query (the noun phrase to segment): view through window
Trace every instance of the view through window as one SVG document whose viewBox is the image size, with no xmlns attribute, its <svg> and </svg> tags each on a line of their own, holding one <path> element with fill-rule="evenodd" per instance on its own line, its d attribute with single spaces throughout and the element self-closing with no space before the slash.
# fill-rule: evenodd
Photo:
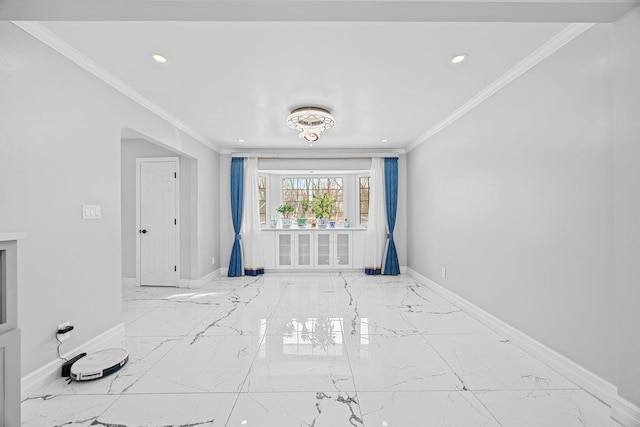
<svg viewBox="0 0 640 427">
<path fill-rule="evenodd" d="M 368 220 L 369 200 L 370 191 L 369 186 L 369 177 L 368 176 L 364 177 L 359 177 L 358 182 L 359 180 L 359 224 L 363 226 L 367 224 Z"/>
<path fill-rule="evenodd" d="M 293 216 L 298 218 L 305 217 L 313 217 L 312 209 L 303 214 L 300 202 L 304 200 L 312 201 L 314 195 L 321 196 L 328 194 L 332 199 L 336 200 L 334 216 L 330 220 L 342 221 L 344 218 L 343 177 L 286 177 L 282 179 L 282 204 L 288 203 L 292 205 L 295 210 Z"/>
<path fill-rule="evenodd" d="M 267 200 L 266 181 L 267 181 L 265 176 L 259 176 L 258 179 L 259 208 L 260 224 L 266 224 L 267 216 Z"/>
</svg>

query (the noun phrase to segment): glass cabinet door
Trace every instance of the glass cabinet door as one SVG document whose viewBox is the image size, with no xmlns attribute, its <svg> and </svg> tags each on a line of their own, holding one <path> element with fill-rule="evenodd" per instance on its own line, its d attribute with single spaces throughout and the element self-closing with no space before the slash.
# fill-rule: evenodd
<svg viewBox="0 0 640 427">
<path fill-rule="evenodd" d="M 313 238 L 313 234 L 310 232 L 296 232 L 296 267 L 304 267 L 313 268 L 313 244 L 314 246 Z"/>
<path fill-rule="evenodd" d="M 340 232 L 336 231 L 335 238 L 335 254 L 334 267 L 351 267 L 352 262 L 351 257 L 351 232 Z"/>
<path fill-rule="evenodd" d="M 315 247 L 316 251 L 315 258 L 315 268 L 331 268 L 333 263 L 332 262 L 332 238 L 331 240 L 332 232 L 321 232 L 319 231 L 315 233 Z"/>
<path fill-rule="evenodd" d="M 275 268 L 293 268 L 293 232 L 277 232 L 276 245 L 276 252 L 277 250 L 276 259 L 277 264 Z"/>
</svg>

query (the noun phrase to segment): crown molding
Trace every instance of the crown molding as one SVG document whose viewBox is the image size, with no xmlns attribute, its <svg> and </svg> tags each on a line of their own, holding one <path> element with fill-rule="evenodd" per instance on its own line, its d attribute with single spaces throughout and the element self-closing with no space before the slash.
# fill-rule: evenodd
<svg viewBox="0 0 640 427">
<path fill-rule="evenodd" d="M 149 111 L 163 119 L 175 127 L 207 147 L 219 153 L 220 148 L 177 118 L 156 104 L 152 102 L 141 94 L 108 71 L 93 61 L 59 37 L 38 23 L 30 21 L 12 21 L 12 23 L 72 61 L 129 98 Z"/>
<path fill-rule="evenodd" d="M 252 157 L 305 159 L 343 159 L 347 158 L 398 157 L 406 153 L 405 149 L 401 148 L 371 151 L 367 150 L 349 149 L 313 150 L 269 149 L 264 150 L 248 149 L 236 149 L 224 148 L 219 153 L 223 155 L 230 155 L 233 157 Z"/>
<path fill-rule="evenodd" d="M 574 23 L 569 25 L 535 51 L 504 74 L 456 110 L 419 137 L 415 142 L 406 147 L 407 152 L 411 151 L 427 141 L 493 95 L 564 46 L 594 25 L 593 23 Z"/>
</svg>

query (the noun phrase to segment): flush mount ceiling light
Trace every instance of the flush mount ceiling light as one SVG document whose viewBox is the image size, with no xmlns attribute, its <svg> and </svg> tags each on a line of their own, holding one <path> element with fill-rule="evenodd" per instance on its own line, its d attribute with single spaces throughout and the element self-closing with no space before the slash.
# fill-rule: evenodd
<svg viewBox="0 0 640 427">
<path fill-rule="evenodd" d="M 155 53 L 153 55 L 152 53 L 152 58 L 156 61 L 160 63 L 165 63 L 167 62 L 167 58 L 161 54 Z"/>
<path fill-rule="evenodd" d="M 458 64 L 462 62 L 466 59 L 466 54 L 457 54 L 451 58 L 451 62 L 454 64 Z"/>
<path fill-rule="evenodd" d="M 300 132 L 299 137 L 310 143 L 310 146 L 319 139 L 321 133 L 332 128 L 335 124 L 335 118 L 325 109 L 317 107 L 304 107 L 293 110 L 286 120 L 287 126 Z"/>
</svg>

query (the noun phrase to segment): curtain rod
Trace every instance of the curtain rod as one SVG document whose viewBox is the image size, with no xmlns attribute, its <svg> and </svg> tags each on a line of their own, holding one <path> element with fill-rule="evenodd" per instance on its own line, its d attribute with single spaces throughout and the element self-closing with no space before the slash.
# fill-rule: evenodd
<svg viewBox="0 0 640 427">
<path fill-rule="evenodd" d="M 395 152 L 385 153 L 367 153 L 366 155 L 363 153 L 312 153 L 308 154 L 300 153 L 256 153 L 232 152 L 230 157 L 243 157 L 263 159 L 365 159 L 391 157 L 399 157 L 400 153 Z"/>
</svg>

